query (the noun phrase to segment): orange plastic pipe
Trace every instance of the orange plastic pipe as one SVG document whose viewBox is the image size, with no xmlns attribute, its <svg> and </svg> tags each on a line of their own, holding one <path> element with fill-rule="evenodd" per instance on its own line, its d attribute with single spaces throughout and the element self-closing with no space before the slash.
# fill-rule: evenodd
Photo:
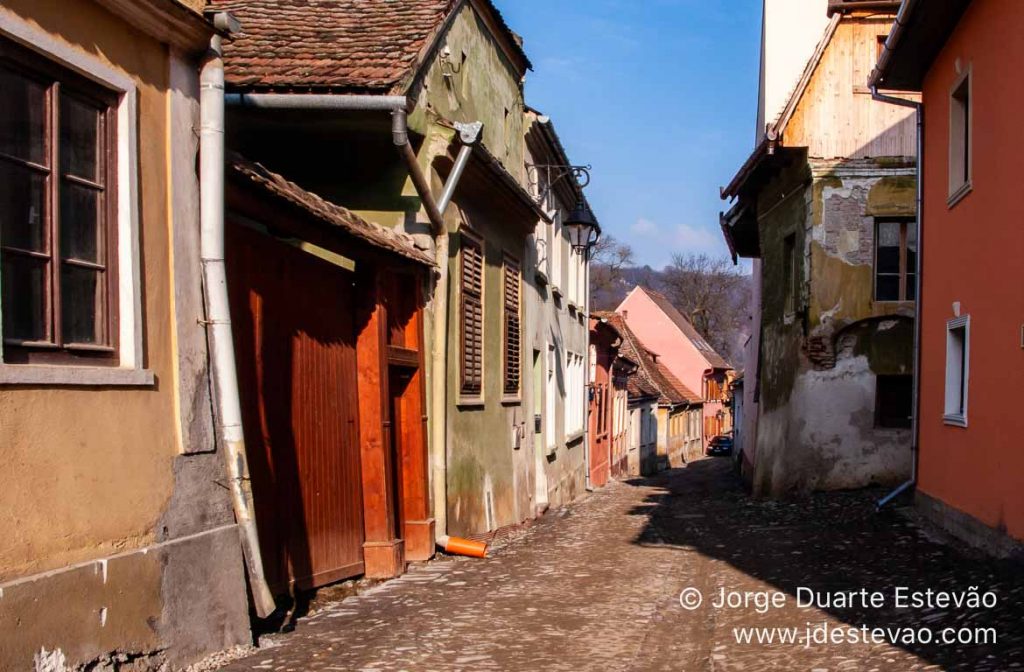
<svg viewBox="0 0 1024 672">
<path fill-rule="evenodd" d="M 457 537 L 450 537 L 446 536 L 441 538 L 443 544 L 443 548 L 446 553 L 478 558 L 486 558 L 487 546 L 485 542 L 476 541 Z"/>
</svg>

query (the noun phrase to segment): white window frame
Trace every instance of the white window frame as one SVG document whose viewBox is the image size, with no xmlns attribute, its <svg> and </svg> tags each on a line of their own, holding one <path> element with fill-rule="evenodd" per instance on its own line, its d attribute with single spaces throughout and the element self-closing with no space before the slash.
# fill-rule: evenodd
<svg viewBox="0 0 1024 672">
<path fill-rule="evenodd" d="M 558 378 L 559 380 L 558 369 L 561 359 L 557 356 L 555 344 L 547 344 L 547 356 L 545 364 L 546 386 L 546 394 L 545 407 L 546 411 L 545 426 L 546 443 L 549 453 L 556 449 L 559 440 L 556 434 L 556 423 L 557 401 L 559 397 Z M 563 393 L 562 397 L 563 409 L 565 402 Z"/>
<path fill-rule="evenodd" d="M 968 427 L 969 370 L 970 366 L 970 316 L 961 316 L 948 321 L 946 325 L 946 358 L 943 420 L 945 424 L 962 427 Z M 962 350 L 957 349 L 953 331 L 963 329 Z M 959 402 L 962 389 L 962 408 Z"/>
<path fill-rule="evenodd" d="M 37 53 L 42 57 L 79 74 L 120 95 L 117 107 L 117 212 L 116 219 L 118 260 L 118 366 L 19 364 L 3 364 L 3 346 L 0 342 L 0 385 L 123 386 L 152 386 L 155 381 L 153 372 L 143 368 L 142 307 L 140 255 L 139 251 L 138 146 L 136 127 L 138 103 L 135 82 L 129 75 L 108 65 L 97 58 L 58 40 L 50 34 L 28 23 L 7 9 L 0 7 L 0 35 Z M 0 325 L 2 325 L 2 306 L 0 306 Z"/>
<path fill-rule="evenodd" d="M 566 384 L 568 388 L 566 396 L 566 405 L 564 415 L 565 432 L 567 437 L 567 441 L 572 441 L 582 436 L 584 432 L 586 396 L 584 390 L 586 385 L 585 374 L 585 359 L 583 355 L 566 350 L 565 356 Z"/>
<path fill-rule="evenodd" d="M 974 105 L 972 67 L 968 64 L 958 76 L 949 90 L 949 125 L 947 173 L 949 191 L 947 204 L 950 209 L 972 191 L 973 146 L 975 142 L 973 119 L 973 109 Z M 954 181 L 953 165 L 960 162 L 966 162 L 963 182 Z M 960 110 L 960 104 L 955 94 L 966 84 L 967 88 L 967 104 L 965 110 Z M 964 122 L 968 129 L 966 138 L 959 138 L 961 124 L 955 122 Z M 965 121 L 961 115 L 966 115 Z"/>
<path fill-rule="evenodd" d="M 546 285 L 550 280 L 550 246 L 548 241 L 550 225 L 542 219 L 535 228 L 534 239 L 536 259 L 535 275 L 541 279 Z"/>
<path fill-rule="evenodd" d="M 551 263 L 551 272 L 550 279 L 552 290 L 556 293 L 561 294 L 563 280 L 562 273 L 563 269 L 562 258 L 562 242 L 563 238 L 562 213 L 560 209 L 555 214 L 551 225 L 552 229 L 552 243 L 549 249 L 549 255 Z"/>
</svg>

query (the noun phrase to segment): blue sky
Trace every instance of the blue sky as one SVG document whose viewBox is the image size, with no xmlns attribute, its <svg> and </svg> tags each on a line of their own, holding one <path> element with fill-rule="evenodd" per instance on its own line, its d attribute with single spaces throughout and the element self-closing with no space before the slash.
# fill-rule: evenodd
<svg viewBox="0 0 1024 672">
<path fill-rule="evenodd" d="M 586 192 L 605 230 L 634 246 L 638 263 L 661 269 L 675 252 L 728 254 L 717 220 L 723 205 L 717 194 L 753 148 L 759 53 L 761 0 L 495 0 L 511 27 L 524 37 L 526 50 L 536 69 L 527 75 L 526 102 L 551 116 L 573 163 L 593 164 L 593 180 Z"/>
</svg>

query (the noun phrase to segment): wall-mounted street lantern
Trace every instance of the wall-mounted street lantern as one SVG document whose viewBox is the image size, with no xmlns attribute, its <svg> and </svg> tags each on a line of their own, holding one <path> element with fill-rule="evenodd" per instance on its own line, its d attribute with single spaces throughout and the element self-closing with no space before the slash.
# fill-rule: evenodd
<svg viewBox="0 0 1024 672">
<path fill-rule="evenodd" d="M 563 222 L 569 233 L 570 242 L 574 250 L 587 255 L 600 238 L 600 228 L 594 215 L 582 194 L 582 190 L 590 183 L 592 166 L 586 165 L 544 165 L 538 164 L 527 166 L 536 176 L 535 184 L 544 186 L 536 199 L 543 208 L 549 195 L 560 180 L 571 178 L 576 184 L 576 191 L 580 195 L 576 205 Z M 546 180 L 541 181 L 541 173 L 545 174 Z"/>
<path fill-rule="evenodd" d="M 581 254 L 587 252 L 599 241 L 600 229 L 594 216 L 588 204 L 581 198 L 573 210 L 564 221 L 563 225 L 568 229 L 570 242 L 575 250 Z"/>
</svg>

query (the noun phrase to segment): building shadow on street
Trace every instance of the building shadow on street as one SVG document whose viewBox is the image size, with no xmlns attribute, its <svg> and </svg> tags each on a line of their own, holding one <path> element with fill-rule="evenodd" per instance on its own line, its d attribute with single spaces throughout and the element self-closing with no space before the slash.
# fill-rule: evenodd
<svg viewBox="0 0 1024 672">
<path fill-rule="evenodd" d="M 937 635 L 944 628 L 993 628 L 999 639 L 995 644 L 931 645 L 902 642 L 893 644 L 927 662 L 948 669 L 1012 669 L 1024 662 L 1024 634 L 1020 625 L 1024 618 L 1024 587 L 1020 564 L 988 558 L 967 548 L 938 541 L 913 523 L 911 518 L 896 510 L 875 511 L 875 504 L 883 489 L 822 493 L 785 501 L 758 500 L 749 495 L 734 472 L 731 460 L 710 457 L 648 479 L 628 481 L 632 485 L 657 489 L 630 513 L 650 516 L 634 544 L 660 548 L 673 548 L 723 561 L 750 577 L 787 594 L 794 605 L 798 586 L 817 591 L 881 591 L 886 597 L 884 607 L 821 608 L 821 612 L 854 628 L 928 628 Z M 954 593 L 994 591 L 999 601 L 994 608 L 895 609 L 892 598 L 897 585 L 921 591 L 929 589 Z M 769 625 L 803 625 L 819 613 L 809 608 L 798 623 L 773 622 Z M 740 586 L 712 586 L 731 590 Z"/>
</svg>

